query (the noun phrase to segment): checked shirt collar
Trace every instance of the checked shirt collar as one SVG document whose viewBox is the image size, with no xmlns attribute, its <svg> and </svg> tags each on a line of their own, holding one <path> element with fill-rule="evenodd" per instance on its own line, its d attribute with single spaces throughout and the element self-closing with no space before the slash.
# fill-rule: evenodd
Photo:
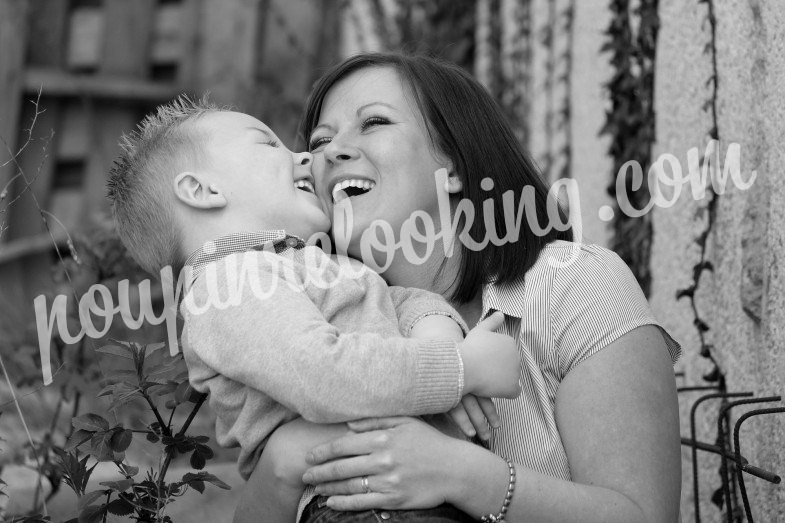
<svg viewBox="0 0 785 523">
<path fill-rule="evenodd" d="M 270 231 L 250 232 L 242 232 L 230 234 L 217 239 L 208 241 L 190 255 L 185 262 L 186 280 L 185 289 L 187 293 L 195 281 L 204 271 L 207 265 L 233 254 L 254 250 L 260 251 L 265 250 L 273 251 L 277 254 L 285 254 L 293 250 L 302 249 L 306 245 L 304 241 L 298 237 L 286 234 L 284 230 L 274 230 Z"/>
</svg>

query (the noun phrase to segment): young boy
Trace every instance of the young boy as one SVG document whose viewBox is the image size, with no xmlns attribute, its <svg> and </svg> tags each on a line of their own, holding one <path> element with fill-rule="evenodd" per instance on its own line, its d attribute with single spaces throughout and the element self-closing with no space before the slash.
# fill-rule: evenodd
<svg viewBox="0 0 785 523">
<path fill-rule="evenodd" d="M 290 153 L 267 126 L 253 117 L 182 98 L 147 117 L 138 132 L 124 138 L 123 150 L 111 174 L 109 195 L 121 239 L 140 265 L 154 275 L 167 266 L 186 270 L 185 296 L 180 308 L 184 321 L 182 343 L 191 383 L 197 391 L 210 392 L 210 405 L 217 414 L 216 439 L 223 446 L 240 446 L 239 469 L 245 479 L 252 473 L 272 432 L 300 416 L 309 422 L 294 423 L 289 429 L 307 433 L 310 446 L 348 431 L 345 425 L 315 426 L 373 416 L 435 414 L 455 408 L 464 395 L 516 397 L 518 390 L 518 358 L 514 340 L 480 327 L 471 330 L 463 341 L 459 315 L 438 296 L 418 289 L 388 288 L 381 277 L 350 258 L 332 257 L 301 240 L 329 230 L 330 223 L 313 191 L 309 153 Z M 293 521 L 304 486 L 296 473 L 305 469 L 304 454 L 311 447 L 293 450 L 288 446 L 285 461 L 264 460 L 272 479 L 284 469 L 290 481 L 281 482 L 260 493 L 265 521 Z"/>
</svg>

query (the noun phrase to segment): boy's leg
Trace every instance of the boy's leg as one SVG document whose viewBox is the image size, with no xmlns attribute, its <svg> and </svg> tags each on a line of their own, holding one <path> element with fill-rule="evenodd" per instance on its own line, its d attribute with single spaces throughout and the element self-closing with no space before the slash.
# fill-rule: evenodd
<svg viewBox="0 0 785 523">
<path fill-rule="evenodd" d="M 307 422 L 300 417 L 281 426 L 271 435 L 253 472 L 246 483 L 234 515 L 234 523 L 250 523 L 259 521 L 260 513 L 265 515 L 264 521 L 272 523 L 277 522 L 290 523 L 295 520 L 298 505 L 305 487 L 301 479 L 308 467 L 305 461 L 305 457 L 308 451 L 319 444 L 335 439 L 346 434 L 348 430 L 345 424 L 323 425 Z"/>
<path fill-rule="evenodd" d="M 320 496 L 313 499 L 305 509 L 299 523 L 401 523 L 405 522 L 426 523 L 473 523 L 478 521 L 450 505 L 444 504 L 433 509 L 411 510 L 371 510 L 355 512 L 341 511 L 336 511 L 324 505 L 325 497 Z"/>
</svg>

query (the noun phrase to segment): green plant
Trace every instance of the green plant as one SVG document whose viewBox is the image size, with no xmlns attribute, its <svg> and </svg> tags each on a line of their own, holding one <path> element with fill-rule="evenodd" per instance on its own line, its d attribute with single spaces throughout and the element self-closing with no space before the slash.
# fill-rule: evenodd
<svg viewBox="0 0 785 523">
<path fill-rule="evenodd" d="M 106 385 L 97 395 L 111 397 L 109 410 L 117 412 L 131 402 L 138 401 L 145 403 L 155 420 L 137 429 L 120 423 L 112 424 L 100 414 L 89 413 L 73 418 L 72 423 L 75 430 L 62 450 L 56 450 L 64 481 L 79 497 L 79 523 L 104 522 L 108 513 L 126 516 L 140 522 L 172 522 L 166 514 L 167 505 L 191 488 L 203 493 L 206 482 L 228 490 L 228 485 L 208 472 L 190 472 L 170 483 L 166 477 L 172 459 L 179 455 L 190 455 L 190 465 L 200 471 L 214 454 L 208 445 L 209 437 L 202 435 L 190 435 L 186 433 L 206 397 L 189 386 L 181 354 L 173 358 L 169 356 L 163 343 L 147 345 L 115 341 L 110 345 L 102 347 L 99 352 L 124 360 L 125 364 L 110 373 Z M 152 468 L 139 478 L 139 467 L 125 463 L 125 452 L 137 435 L 144 435 L 147 441 L 158 444 L 162 458 L 157 469 Z M 121 477 L 117 480 L 99 483 L 104 488 L 86 492 L 87 483 L 96 463 L 104 461 L 114 462 Z M 189 408 L 189 414 L 179 429 L 175 429 L 174 416 L 179 407 Z M 160 405 L 161 401 L 169 411 L 168 420 L 164 419 Z M 86 451 L 86 456 L 80 457 L 79 449 Z M 96 462 L 88 467 L 90 458 Z"/>
</svg>

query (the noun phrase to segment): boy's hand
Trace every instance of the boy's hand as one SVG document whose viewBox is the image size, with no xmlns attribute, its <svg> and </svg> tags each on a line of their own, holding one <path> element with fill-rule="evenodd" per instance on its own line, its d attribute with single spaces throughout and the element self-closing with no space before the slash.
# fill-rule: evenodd
<svg viewBox="0 0 785 523">
<path fill-rule="evenodd" d="M 483 397 L 493 397 L 516 398 L 520 393 L 519 377 L 520 373 L 520 360 L 516 342 L 512 337 L 492 332 L 501 326 L 504 320 L 504 314 L 500 312 L 495 312 L 471 330 L 464 341 L 458 345 L 464 365 L 464 394 L 472 394 Z"/>
<path fill-rule="evenodd" d="M 462 398 L 461 403 L 454 408 L 448 413 L 465 435 L 471 438 L 477 434 L 482 440 L 486 441 L 490 439 L 490 433 L 489 426 L 497 429 L 500 425 L 500 419 L 496 410 L 495 406 L 490 398 L 476 396 L 469 394 Z"/>
</svg>

